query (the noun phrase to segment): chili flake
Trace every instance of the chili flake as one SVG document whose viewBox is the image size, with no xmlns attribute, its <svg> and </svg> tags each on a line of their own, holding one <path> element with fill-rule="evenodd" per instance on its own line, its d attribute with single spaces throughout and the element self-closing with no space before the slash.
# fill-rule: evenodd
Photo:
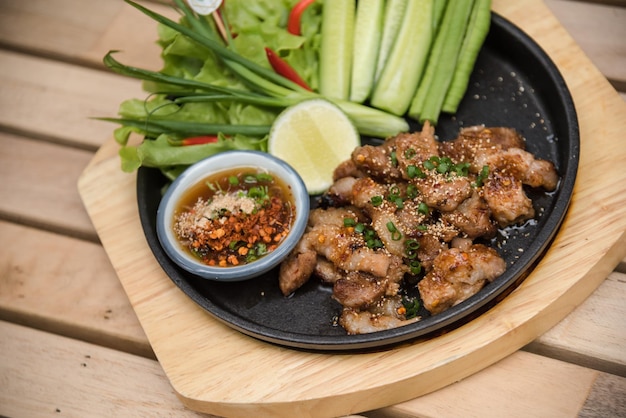
<svg viewBox="0 0 626 418">
<path fill-rule="evenodd" d="M 249 263 L 275 250 L 288 234 L 294 217 L 293 198 L 287 186 L 273 175 L 250 168 L 239 169 L 216 174 L 202 182 L 181 199 L 174 221 L 174 231 L 183 246 L 209 266 L 230 267 Z"/>
</svg>

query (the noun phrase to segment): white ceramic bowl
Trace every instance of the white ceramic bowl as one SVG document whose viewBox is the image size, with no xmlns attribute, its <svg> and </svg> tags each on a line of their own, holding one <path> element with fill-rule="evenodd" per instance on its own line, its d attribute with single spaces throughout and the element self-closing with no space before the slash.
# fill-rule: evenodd
<svg viewBox="0 0 626 418">
<path fill-rule="evenodd" d="M 157 234 L 160 242 L 167 255 L 180 267 L 193 274 L 206 279 L 231 282 L 251 279 L 269 271 L 280 264 L 297 244 L 304 232 L 308 221 L 309 209 L 309 197 L 304 183 L 296 171 L 285 162 L 269 154 L 255 151 L 228 151 L 211 156 L 192 165 L 186 170 L 171 184 L 161 201 L 157 213 Z M 257 260 L 243 265 L 228 267 L 214 267 L 206 265 L 192 255 L 182 247 L 173 230 L 174 212 L 178 202 L 187 190 L 211 174 L 239 167 L 256 167 L 264 169 L 279 177 L 290 187 L 294 197 L 296 216 L 288 236 L 283 241 L 275 250 Z"/>
</svg>

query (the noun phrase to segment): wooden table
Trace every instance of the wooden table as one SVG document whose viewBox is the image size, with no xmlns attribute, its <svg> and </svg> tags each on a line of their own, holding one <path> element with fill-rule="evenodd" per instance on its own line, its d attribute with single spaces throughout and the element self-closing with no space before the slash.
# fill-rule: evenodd
<svg viewBox="0 0 626 418">
<path fill-rule="evenodd" d="M 124 49 L 126 62 L 156 69 L 160 66 L 153 23 L 120 1 L 72 0 L 38 1 L 0 0 L 0 173 L 3 179 L 0 183 L 0 415 L 9 417 L 36 416 L 203 416 L 182 404 L 156 357 L 141 324 L 85 210 L 77 188 L 78 179 L 101 146 L 110 143 L 112 126 L 89 117 L 114 114 L 123 99 L 143 96 L 139 83 L 105 72 L 99 61 L 109 49 Z M 607 250 L 598 287 L 577 307 L 569 307 L 561 322 L 519 350 L 456 383 L 406 402 L 364 412 L 355 405 L 352 410 L 365 417 L 514 416 L 582 416 L 593 417 L 626 416 L 626 241 L 622 240 Z M 596 67 L 618 91 L 626 92 L 626 1 L 587 2 L 548 0 L 544 3 L 530 0 L 527 12 L 553 13 Z M 626 105 L 617 110 L 616 117 L 626 121 Z M 494 2 L 494 7 L 507 8 L 504 0 Z M 549 30 L 537 22 L 533 30 Z"/>
</svg>

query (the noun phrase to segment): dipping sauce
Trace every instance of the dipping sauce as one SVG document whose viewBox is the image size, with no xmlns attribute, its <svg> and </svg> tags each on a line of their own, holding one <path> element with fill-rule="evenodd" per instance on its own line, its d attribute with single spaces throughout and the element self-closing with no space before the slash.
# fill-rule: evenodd
<svg viewBox="0 0 626 418">
<path fill-rule="evenodd" d="M 232 267 L 252 262 L 275 250 L 288 234 L 295 218 L 294 198 L 290 189 L 279 177 L 265 171 L 252 167 L 242 167 L 213 174 L 189 189 L 181 198 L 174 212 L 173 229 L 182 246 L 209 266 L 222 267 Z"/>
</svg>

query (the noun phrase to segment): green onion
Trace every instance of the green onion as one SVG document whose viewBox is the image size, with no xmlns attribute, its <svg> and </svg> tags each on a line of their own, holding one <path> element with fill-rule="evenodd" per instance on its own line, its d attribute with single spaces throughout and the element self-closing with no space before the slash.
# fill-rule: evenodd
<svg viewBox="0 0 626 418">
<path fill-rule="evenodd" d="M 418 206 L 418 212 L 425 215 L 429 214 L 430 210 L 427 204 L 423 202 L 421 202 Z"/>
<path fill-rule="evenodd" d="M 254 91 L 251 91 L 211 84 L 184 77 L 175 76 L 124 65 L 112 58 L 115 51 L 110 51 L 103 59 L 105 66 L 116 73 L 154 83 L 163 89 L 157 94 L 174 97 L 170 102 L 174 106 L 184 106 L 191 103 L 216 102 L 237 102 L 271 108 L 284 108 L 308 99 L 321 96 L 306 89 L 265 67 L 243 57 L 230 47 L 224 45 L 205 17 L 196 15 L 183 0 L 175 0 L 175 4 L 184 16 L 184 20 L 189 26 L 174 21 L 130 0 L 124 0 L 130 5 L 159 23 L 177 32 L 210 51 L 242 82 Z M 269 131 L 269 126 L 251 126 L 232 124 L 209 124 L 202 122 L 172 120 L 162 115 L 152 114 L 148 117 L 135 119 L 129 118 L 100 118 L 103 120 L 121 124 L 125 127 L 152 137 L 156 137 L 163 133 L 179 137 L 186 137 L 194 135 L 214 135 L 220 133 L 230 135 L 239 134 L 254 137 L 264 137 Z M 410 129 L 405 119 L 371 107 L 343 100 L 330 99 L 349 116 L 361 134 L 376 137 L 387 137 Z M 129 130 L 116 134 L 116 138 L 124 146 Z M 141 164 L 141 159 L 132 159 L 131 169 L 137 163 Z M 131 150 L 125 150 L 125 154 L 132 156 Z"/>
<path fill-rule="evenodd" d="M 346 227 L 354 227 L 356 224 L 356 220 L 352 218 L 344 218 L 343 221 L 343 225 Z"/>
<path fill-rule="evenodd" d="M 261 182 L 272 182 L 273 180 L 273 176 L 267 173 L 257 173 L 256 178 Z"/>
<path fill-rule="evenodd" d="M 431 157 L 431 158 L 423 162 L 424 169 L 425 168 L 429 170 L 432 170 L 436 168 L 436 166 L 434 162 L 436 157 Z"/>
<path fill-rule="evenodd" d="M 407 175 L 410 179 L 417 178 L 423 178 L 426 176 L 425 175 L 417 166 L 413 165 L 409 165 L 408 167 L 407 165 Z"/>
<path fill-rule="evenodd" d="M 420 245 L 418 241 L 414 239 L 410 239 L 406 241 L 405 245 L 408 251 L 409 250 L 414 251 L 418 249 L 419 249 Z"/>
<path fill-rule="evenodd" d="M 481 187 L 483 184 L 485 179 L 488 177 L 489 173 L 489 167 L 488 165 L 484 165 L 476 178 L 475 182 L 472 184 L 476 187 Z"/>
<path fill-rule="evenodd" d="M 449 159 L 447 161 L 443 159 L 441 159 L 437 167 L 437 172 L 441 173 L 439 174 L 444 174 L 448 172 L 450 168 L 450 164 Z"/>
<path fill-rule="evenodd" d="M 460 176 L 467 177 L 469 174 L 469 169 L 470 165 L 469 162 L 463 162 L 455 165 L 454 165 L 453 169 L 456 173 L 456 174 Z"/>
<path fill-rule="evenodd" d="M 417 275 L 421 273 L 421 269 L 422 269 L 421 263 L 417 260 L 412 260 L 414 261 L 409 262 L 408 266 L 412 275 Z"/>
<path fill-rule="evenodd" d="M 420 245 L 415 239 L 408 239 L 405 243 L 405 249 L 406 257 L 410 260 L 415 260 L 417 257 L 417 250 L 419 249 Z"/>
<path fill-rule="evenodd" d="M 386 226 L 389 232 L 391 232 L 391 239 L 395 241 L 397 241 L 401 239 L 402 238 L 402 234 L 396 227 L 393 222 L 389 221 L 390 222 L 387 222 Z"/>
<path fill-rule="evenodd" d="M 269 133 L 271 125 L 242 125 L 220 124 L 210 124 L 198 122 L 192 122 L 162 119 L 158 117 L 154 117 L 149 119 L 111 118 L 97 118 L 100 120 L 118 123 L 128 127 L 133 127 L 142 130 L 147 134 L 156 136 L 164 133 L 171 134 L 176 133 L 183 137 L 206 135 L 215 135 L 221 133 L 227 135 L 241 134 L 255 136 L 261 136 Z"/>
<path fill-rule="evenodd" d="M 396 151 L 395 150 L 390 153 L 390 155 L 391 163 L 393 167 L 397 167 L 398 163 Z"/>
<path fill-rule="evenodd" d="M 420 308 L 420 304 L 419 299 L 415 298 L 416 299 L 411 299 L 403 298 L 402 303 L 403 307 L 407 310 L 406 311 L 405 315 L 406 319 L 410 319 L 416 317 L 419 313 Z"/>
<path fill-rule="evenodd" d="M 381 205 L 383 202 L 383 197 L 381 196 L 373 196 L 370 200 L 371 204 L 376 207 Z"/>
</svg>

